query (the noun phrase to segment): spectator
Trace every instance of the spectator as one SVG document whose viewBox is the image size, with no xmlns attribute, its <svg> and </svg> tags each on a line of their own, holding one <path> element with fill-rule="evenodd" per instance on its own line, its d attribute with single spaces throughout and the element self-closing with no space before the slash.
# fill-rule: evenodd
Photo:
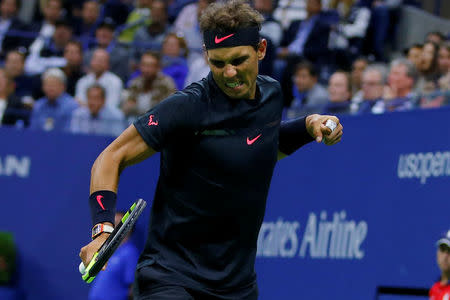
<svg viewBox="0 0 450 300">
<path fill-rule="evenodd" d="M 351 76 L 351 84 L 352 88 L 353 100 L 358 99 L 358 100 L 362 99 L 362 94 L 361 90 L 362 84 L 362 75 L 364 71 L 368 65 L 368 61 L 365 57 L 360 57 L 354 61 L 352 65 Z"/>
<path fill-rule="evenodd" d="M 198 21 L 202 13 L 207 6 L 216 0 L 199 0 L 198 2 L 192 3 L 185 6 L 177 17 L 174 23 L 174 31 L 179 35 L 183 36 L 187 43 L 189 49 L 188 64 L 189 64 L 198 57 L 202 55 L 203 49 L 200 47 L 203 43 L 203 37 L 200 31 L 199 23 Z"/>
<path fill-rule="evenodd" d="M 254 8 L 264 16 L 264 21 L 260 33 L 265 36 L 269 38 L 275 47 L 279 47 L 282 38 L 283 30 L 281 25 L 278 21 L 274 19 L 273 15 L 274 9 L 274 4 L 272 0 L 253 0 L 253 4 Z"/>
<path fill-rule="evenodd" d="M 10 51 L 29 44 L 25 38 L 18 36 L 16 31 L 23 31 L 28 29 L 26 25 L 20 21 L 17 17 L 17 13 L 19 9 L 19 0 L 1 0 L 0 5 L 0 58 L 3 62 L 6 53 Z"/>
<path fill-rule="evenodd" d="M 384 101 L 375 103 L 373 110 L 379 113 L 397 111 L 405 111 L 411 109 L 417 105 L 418 97 L 413 91 L 414 86 L 417 76 L 417 71 L 412 63 L 405 59 L 395 59 L 391 64 L 388 79 L 388 84 L 384 89 L 383 97 Z"/>
<path fill-rule="evenodd" d="M 308 62 L 304 62 L 296 65 L 294 76 L 294 98 L 291 103 L 289 103 L 283 114 L 285 119 L 290 119 L 313 113 L 318 113 L 322 111 L 328 100 L 328 95 L 327 90 L 318 83 L 318 74 L 314 66 Z"/>
<path fill-rule="evenodd" d="M 66 63 L 64 56 L 64 49 L 67 44 L 72 38 L 72 26 L 66 21 L 60 20 L 55 22 L 55 29 L 52 38 L 45 40 L 44 46 L 38 51 L 31 51 L 25 62 L 25 73 L 32 75 L 43 73 L 46 69 L 56 67 L 63 67 Z"/>
<path fill-rule="evenodd" d="M 134 280 L 136 267 L 140 253 L 136 247 L 130 239 L 133 229 L 127 236 L 109 260 L 106 270 L 99 273 L 91 285 L 88 297 L 88 300 L 99 300 L 110 299 L 121 300 L 132 299 L 132 291 L 131 287 Z M 121 218 L 124 216 L 124 212 L 117 211 L 115 215 L 115 226 L 119 223 Z"/>
<path fill-rule="evenodd" d="M 95 84 L 87 89 L 87 106 L 82 106 L 78 108 L 73 112 L 70 129 L 72 133 L 79 133 L 101 135 L 116 136 L 120 135 L 125 128 L 125 122 L 123 113 L 118 108 L 106 106 L 105 103 L 105 90 L 101 85 Z"/>
<path fill-rule="evenodd" d="M 450 43 L 444 43 L 440 46 L 439 50 L 438 59 L 438 68 L 439 70 L 440 76 L 444 76 L 450 72 Z"/>
<path fill-rule="evenodd" d="M 189 71 L 186 58 L 188 54 L 188 50 L 186 42 L 184 38 L 178 36 L 174 33 L 169 33 L 165 38 L 163 42 L 162 49 L 162 72 L 167 75 L 171 77 L 174 81 L 178 90 L 183 89 L 186 78 Z"/>
<path fill-rule="evenodd" d="M 450 229 L 442 238 L 438 240 L 437 245 L 437 263 L 441 273 L 440 280 L 435 283 L 430 290 L 429 295 L 431 300 L 445 300 L 450 298 Z"/>
<path fill-rule="evenodd" d="M 157 51 L 162 48 L 162 43 L 166 35 L 171 31 L 171 27 L 168 21 L 167 10 L 167 6 L 163 0 L 153 0 L 151 7 L 151 24 L 147 27 L 138 29 L 136 33 L 133 41 L 133 45 L 135 49 L 133 57 L 135 59 L 142 56 L 142 53 L 149 49 Z"/>
<path fill-rule="evenodd" d="M 284 69 L 284 71 L 277 70 L 276 72 L 282 74 L 281 81 L 283 92 L 288 99 L 292 99 L 292 82 L 291 78 L 296 64 L 306 59 L 319 66 L 329 53 L 328 48 L 328 38 L 330 30 L 330 26 L 325 19 L 321 18 L 321 0 L 307 0 L 307 18 L 303 21 L 296 21 L 292 22 L 289 28 L 284 34 L 278 54 L 279 58 L 284 59 L 284 64 L 278 65 L 278 69 Z"/>
<path fill-rule="evenodd" d="M 25 54 L 20 51 L 14 50 L 7 53 L 5 63 L 5 71 L 8 77 L 14 82 L 15 86 L 15 92 L 16 96 L 20 98 L 23 102 L 31 108 L 34 101 L 33 99 L 38 99 L 43 95 L 41 89 L 41 81 L 39 76 L 34 76 L 26 75 L 24 71 L 25 61 Z"/>
<path fill-rule="evenodd" d="M 106 90 L 106 105 L 117 108 L 120 104 L 120 97 L 123 87 L 123 81 L 116 75 L 109 71 L 109 61 L 110 55 L 105 49 L 96 49 L 93 53 L 90 63 L 90 72 L 79 80 L 76 85 L 75 98 L 83 103 L 87 103 L 86 93 L 88 88 L 92 85 L 96 83 L 100 84 Z"/>
<path fill-rule="evenodd" d="M 337 26 L 333 26 L 332 36 L 334 40 L 330 41 L 338 52 L 338 67 L 344 67 L 348 64 L 352 63 L 354 59 L 360 55 L 364 39 L 365 39 L 371 16 L 371 11 L 363 2 L 356 0 L 331 0 L 330 8 L 338 11 L 340 18 L 339 24 Z M 341 65 L 343 61 L 345 65 Z"/>
<path fill-rule="evenodd" d="M 306 1 L 308 0 L 281 0 L 274 2 L 276 3 L 274 13 L 274 17 L 282 26 L 283 30 L 287 30 L 293 21 L 303 20 L 307 18 Z"/>
<path fill-rule="evenodd" d="M 44 2 L 43 10 L 44 20 L 37 23 L 32 26 L 32 31 L 39 35 L 32 43 L 29 48 L 30 53 L 39 53 L 45 45 L 47 40 L 51 39 L 54 33 L 55 29 L 55 25 L 56 21 L 62 17 L 62 0 L 49 0 Z"/>
<path fill-rule="evenodd" d="M 426 35 L 425 42 L 428 43 L 433 43 L 439 45 L 445 41 L 446 39 L 446 37 L 441 32 L 437 31 L 432 31 L 434 32 L 430 32 Z"/>
<path fill-rule="evenodd" d="M 0 69 L 0 124 L 7 125 L 14 125 L 20 120 L 23 124 L 27 126 L 29 121 L 30 109 L 23 104 L 19 98 L 15 95 L 14 90 L 14 83 L 7 75 L 4 69 Z"/>
<path fill-rule="evenodd" d="M 110 70 L 124 81 L 127 79 L 129 72 L 129 56 L 128 51 L 119 45 L 114 39 L 114 34 L 115 26 L 112 20 L 106 19 L 96 28 L 96 34 L 95 45 L 93 45 L 92 49 L 86 52 L 84 56 L 84 64 L 88 65 L 91 60 L 93 52 L 97 49 L 103 49 L 107 51 L 110 55 Z"/>
<path fill-rule="evenodd" d="M 199 57 L 194 60 L 189 68 L 185 83 L 185 87 L 189 85 L 194 82 L 198 81 L 204 78 L 209 74 L 210 70 L 208 63 L 208 59 L 206 53 L 202 53 L 204 54 L 200 57 Z"/>
<path fill-rule="evenodd" d="M 71 96 L 75 95 L 76 84 L 80 78 L 84 76 L 85 74 L 82 67 L 83 59 L 83 52 L 81 43 L 77 41 L 70 41 L 66 46 L 64 50 L 64 57 L 66 61 L 66 65 L 62 68 L 67 78 L 67 91 Z"/>
<path fill-rule="evenodd" d="M 93 41 L 95 37 L 95 33 L 98 26 L 100 22 L 100 5 L 98 1 L 90 0 L 84 2 L 82 8 L 81 14 L 81 18 L 75 19 L 74 24 L 74 32 L 76 36 L 78 36 L 83 46 L 83 50 L 86 50 Z"/>
<path fill-rule="evenodd" d="M 133 8 L 133 1 L 127 0 L 101 0 L 102 5 L 101 18 L 102 20 L 107 19 L 114 20 L 115 24 L 121 25 L 125 23 L 127 19 L 129 14 Z"/>
<path fill-rule="evenodd" d="M 323 111 L 323 114 L 338 115 L 346 114 L 350 113 L 350 108 L 352 91 L 350 75 L 346 72 L 342 71 L 337 71 L 330 77 L 328 89 L 329 97 L 329 101 L 326 105 Z"/>
<path fill-rule="evenodd" d="M 432 42 L 428 42 L 424 44 L 418 70 L 419 70 L 419 76 L 416 87 L 419 92 L 423 91 L 424 87 L 427 82 L 431 82 L 436 85 L 439 77 L 438 56 L 438 45 Z"/>
<path fill-rule="evenodd" d="M 141 58 L 140 67 L 141 75 L 132 81 L 129 88 L 126 92 L 126 99 L 123 105 L 122 110 L 131 122 L 136 117 L 146 112 L 171 94 L 176 91 L 175 83 L 171 77 L 165 75 L 161 72 L 160 59 L 160 55 L 156 52 L 145 52 Z"/>
<path fill-rule="evenodd" d="M 31 115 L 30 128 L 34 129 L 50 131 L 65 131 L 69 130 L 72 112 L 78 107 L 78 103 L 68 94 L 65 92 L 66 84 L 66 77 L 63 71 L 53 67 L 45 72 L 42 77 L 44 97 L 38 100 L 35 104 Z"/>
<path fill-rule="evenodd" d="M 415 65 L 416 69 L 419 69 L 421 62 L 421 61 L 423 46 L 422 44 L 414 44 L 407 50 L 407 54 L 406 55 L 407 59 Z"/>
<path fill-rule="evenodd" d="M 382 97 L 383 97 L 384 86 L 386 83 L 387 72 L 386 68 L 382 65 L 372 65 L 367 67 L 363 73 L 362 80 L 362 98 L 361 102 L 356 105 L 352 103 L 351 110 L 352 112 L 357 114 L 376 113 L 378 111 L 372 111 L 375 104 L 379 101 L 383 101 Z"/>
<path fill-rule="evenodd" d="M 124 43 L 130 43 L 133 41 L 135 34 L 138 29 L 143 28 L 151 24 L 151 15 L 150 15 L 152 0 L 137 0 L 136 6 L 131 12 L 128 16 L 127 20 L 119 35 L 118 40 Z"/>
</svg>

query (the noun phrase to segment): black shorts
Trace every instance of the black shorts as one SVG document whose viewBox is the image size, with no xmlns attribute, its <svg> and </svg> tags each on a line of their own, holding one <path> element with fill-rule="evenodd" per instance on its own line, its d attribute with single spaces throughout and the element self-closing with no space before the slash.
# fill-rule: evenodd
<svg viewBox="0 0 450 300">
<path fill-rule="evenodd" d="M 234 291 L 220 292 L 210 290 L 206 290 L 174 284 L 172 278 L 164 268 L 154 262 L 144 262 L 144 264 L 139 264 L 137 268 L 133 293 L 134 295 L 134 300 L 257 300 L 258 294 L 257 283 L 253 284 L 245 288 Z"/>
</svg>

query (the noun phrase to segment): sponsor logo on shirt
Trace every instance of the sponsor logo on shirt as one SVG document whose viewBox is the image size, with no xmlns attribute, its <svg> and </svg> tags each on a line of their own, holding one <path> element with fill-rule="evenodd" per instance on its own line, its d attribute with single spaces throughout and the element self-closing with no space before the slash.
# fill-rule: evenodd
<svg viewBox="0 0 450 300">
<path fill-rule="evenodd" d="M 158 121 L 156 121 L 154 120 L 154 116 L 153 114 L 149 116 L 149 119 L 148 126 L 156 126 L 158 125 Z"/>
</svg>

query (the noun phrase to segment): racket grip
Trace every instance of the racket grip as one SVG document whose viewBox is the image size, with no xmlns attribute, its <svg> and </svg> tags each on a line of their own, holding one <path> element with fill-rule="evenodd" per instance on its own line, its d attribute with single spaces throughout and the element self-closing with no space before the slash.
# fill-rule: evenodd
<svg viewBox="0 0 450 300">
<path fill-rule="evenodd" d="M 85 274 L 86 270 L 86 268 L 83 262 L 81 262 L 79 266 L 79 272 L 83 275 Z"/>
</svg>

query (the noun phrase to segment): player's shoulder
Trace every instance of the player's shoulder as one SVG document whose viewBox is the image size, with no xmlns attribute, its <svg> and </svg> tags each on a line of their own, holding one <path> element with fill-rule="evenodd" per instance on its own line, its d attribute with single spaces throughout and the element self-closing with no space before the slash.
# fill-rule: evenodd
<svg viewBox="0 0 450 300">
<path fill-rule="evenodd" d="M 183 89 L 184 90 L 177 91 L 167 98 L 169 100 L 172 102 L 176 102 L 183 105 L 196 106 L 201 106 L 206 103 L 208 98 L 209 86 L 206 78 L 202 79 L 202 80 L 192 83 Z"/>
<path fill-rule="evenodd" d="M 280 83 L 275 79 L 269 76 L 265 75 L 258 75 L 257 78 L 257 84 L 261 87 L 268 89 L 281 89 Z"/>
</svg>

